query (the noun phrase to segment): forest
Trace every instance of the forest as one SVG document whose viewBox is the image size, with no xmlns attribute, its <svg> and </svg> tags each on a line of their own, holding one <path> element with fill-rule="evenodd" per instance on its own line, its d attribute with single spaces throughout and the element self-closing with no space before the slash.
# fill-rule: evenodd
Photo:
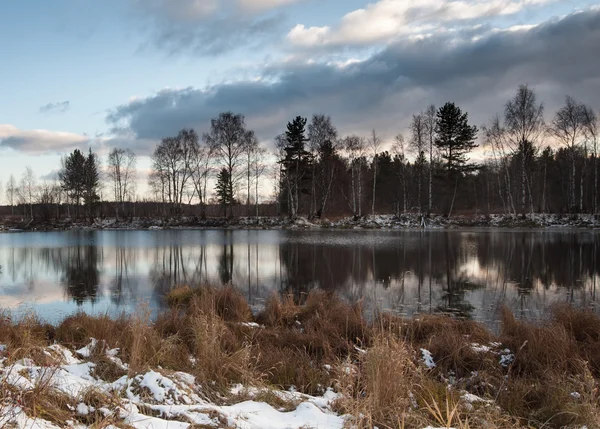
<svg viewBox="0 0 600 429">
<path fill-rule="evenodd" d="M 151 154 L 152 166 L 145 195 L 138 194 L 137 155 L 128 148 L 111 148 L 104 166 L 90 148 L 87 154 L 77 149 L 62 158 L 58 177 L 51 181 L 38 181 L 29 167 L 18 181 L 12 174 L 5 186 L 6 205 L 2 209 L 2 215 L 49 222 L 67 218 L 90 220 L 108 217 L 118 218 L 191 216 L 200 217 L 279 216 L 317 218 L 412 213 L 428 216 L 434 214 L 449 217 L 455 214 L 482 215 L 497 213 L 520 216 L 536 213 L 598 213 L 598 117 L 591 107 L 568 96 L 547 122 L 543 105 L 531 87 L 522 84 L 503 107 L 502 112 L 479 127 L 470 123 L 468 113 L 451 101 L 438 108 L 432 105 L 413 115 L 408 128 L 391 139 L 385 139 L 374 129 L 367 135 L 344 135 L 326 114 L 292 118 L 272 142 L 261 142 L 253 130 L 247 126 L 243 115 L 226 111 L 213 118 L 207 131 L 202 134 L 191 128 L 181 130 L 177 135 L 163 138 Z"/>
</svg>

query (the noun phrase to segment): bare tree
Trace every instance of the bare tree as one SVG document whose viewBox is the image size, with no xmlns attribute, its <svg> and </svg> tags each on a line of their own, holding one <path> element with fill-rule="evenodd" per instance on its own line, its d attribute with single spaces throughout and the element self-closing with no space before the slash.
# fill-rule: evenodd
<svg viewBox="0 0 600 429">
<path fill-rule="evenodd" d="M 585 126 L 584 132 L 587 142 L 591 143 L 593 154 L 593 162 L 594 160 L 593 170 L 594 174 L 593 183 L 592 214 L 596 214 L 598 210 L 598 138 L 599 120 L 596 114 L 592 108 L 588 106 L 586 106 L 583 113 Z"/>
<path fill-rule="evenodd" d="M 483 126 L 484 142 L 485 146 L 491 149 L 494 159 L 499 160 L 498 188 L 501 200 L 505 203 L 505 210 L 507 213 L 516 214 L 512 192 L 512 188 L 510 176 L 509 157 L 512 153 L 507 138 L 507 134 L 500 122 L 500 118 L 496 115 L 491 121 L 490 126 Z M 504 185 L 506 189 L 506 199 L 502 193 L 502 171 L 504 171 Z"/>
<path fill-rule="evenodd" d="M 108 176 L 112 183 L 113 196 L 115 203 L 116 218 L 119 218 L 119 205 L 123 209 L 125 201 L 130 201 L 133 195 L 136 175 L 136 155 L 129 149 L 113 148 L 108 157 Z"/>
<path fill-rule="evenodd" d="M 344 138 L 343 143 L 345 149 L 348 154 L 349 162 L 351 173 L 351 208 L 355 216 L 362 216 L 362 173 L 364 161 L 366 145 L 364 138 L 354 135 L 352 135 Z"/>
<path fill-rule="evenodd" d="M 576 150 L 585 131 L 585 106 L 568 95 L 565 100 L 565 104 L 556 114 L 549 131 L 553 135 L 569 150 L 571 157 L 571 172 L 570 195 L 570 209 L 576 208 Z"/>
<path fill-rule="evenodd" d="M 247 188 L 246 211 L 246 215 L 250 217 L 250 204 L 251 194 L 252 180 L 254 177 L 252 173 L 253 169 L 253 163 L 255 155 L 258 150 L 259 146 L 258 140 L 255 135 L 253 131 L 248 131 L 245 136 L 245 142 L 244 149 L 246 165 L 246 182 Z"/>
<path fill-rule="evenodd" d="M 24 202 L 29 205 L 30 213 L 30 218 L 33 219 L 33 205 L 35 197 L 36 189 L 36 180 L 35 176 L 31 167 L 27 166 L 25 171 L 22 177 L 20 187 L 20 191 Z"/>
<path fill-rule="evenodd" d="M 429 162 L 428 183 L 429 187 L 428 194 L 428 210 L 427 214 L 430 215 L 433 207 L 433 162 L 435 147 L 437 116 L 437 110 L 434 105 L 430 105 L 423 115 L 423 120 L 425 128 L 425 132 L 428 146 L 429 146 Z"/>
<path fill-rule="evenodd" d="M 525 216 L 526 206 L 526 191 L 529 187 L 528 182 L 526 163 L 526 147 L 528 143 L 534 148 L 537 140 L 545 130 L 543 114 L 544 110 L 543 104 L 537 103 L 535 92 L 526 85 L 520 85 L 514 98 L 506 103 L 504 114 L 504 123 L 507 140 L 513 153 L 519 153 L 521 157 L 521 213 Z M 532 197 L 530 193 L 530 199 L 531 207 L 533 207 Z"/>
<path fill-rule="evenodd" d="M 267 165 L 265 162 L 265 157 L 268 152 L 264 147 L 258 146 L 252 155 L 252 159 L 251 164 L 255 189 L 255 199 L 256 217 L 258 220 L 259 214 L 259 185 L 260 179 L 266 171 Z"/>
<path fill-rule="evenodd" d="M 207 190 L 208 181 L 212 172 L 211 161 L 213 157 L 210 148 L 199 144 L 195 147 L 195 151 L 192 153 L 191 160 L 191 179 L 193 184 L 195 196 L 197 195 L 201 210 L 201 217 L 206 218 Z"/>
<path fill-rule="evenodd" d="M 421 215 L 423 209 L 422 202 L 422 183 L 424 163 L 422 161 L 424 157 L 424 152 L 426 148 L 427 130 L 425 114 L 421 114 L 413 115 L 410 127 L 411 135 L 410 145 L 412 149 L 416 154 L 417 158 L 415 162 L 417 177 L 417 191 L 419 212 Z"/>
<path fill-rule="evenodd" d="M 372 215 L 375 216 L 376 191 L 377 179 L 377 173 L 378 155 L 382 142 L 378 136 L 374 128 L 368 141 L 368 146 L 372 153 L 373 159 L 373 184 L 372 207 Z"/>
<path fill-rule="evenodd" d="M 407 186 L 406 174 L 404 166 L 405 156 L 405 137 L 400 133 L 394 137 L 394 142 L 392 148 L 392 150 L 396 158 L 400 161 L 400 165 L 396 172 L 397 177 L 402 185 L 403 203 L 403 212 L 405 213 L 407 210 Z M 401 214 L 398 206 L 396 215 Z"/>
<path fill-rule="evenodd" d="M 204 134 L 203 139 L 206 143 L 222 166 L 227 169 L 231 187 L 235 194 L 236 187 L 243 173 L 239 171 L 246 145 L 248 141 L 248 131 L 245 124 L 245 119 L 243 115 L 230 112 L 220 113 L 217 118 L 212 118 L 210 132 Z M 230 215 L 233 216 L 231 204 L 229 202 Z"/>
<path fill-rule="evenodd" d="M 330 195 L 331 186 L 333 182 L 335 174 L 335 167 L 332 163 L 331 157 L 336 149 L 337 137 L 337 130 L 333 124 L 330 117 L 322 114 L 317 114 L 312 117 L 311 123 L 308 126 L 308 130 L 309 146 L 312 157 L 318 161 L 312 163 L 311 194 L 310 214 L 320 216 L 325 209 Z M 317 188 L 319 188 L 320 200 L 317 204 Z M 315 169 L 321 170 L 316 174 Z"/>
<path fill-rule="evenodd" d="M 11 206 L 11 214 L 14 215 L 14 207 L 15 199 L 17 191 L 17 187 L 15 179 L 13 175 L 11 174 L 8 181 L 6 185 L 6 196 L 8 204 Z"/>
<path fill-rule="evenodd" d="M 156 148 L 152 156 L 153 166 L 153 173 L 150 178 L 150 185 L 156 188 L 160 185 L 163 201 L 166 199 L 171 204 L 175 212 L 181 213 L 183 198 L 186 194 L 191 181 L 193 158 L 198 149 L 198 136 L 193 129 L 184 129 L 175 137 L 168 137 L 163 139 Z"/>
</svg>

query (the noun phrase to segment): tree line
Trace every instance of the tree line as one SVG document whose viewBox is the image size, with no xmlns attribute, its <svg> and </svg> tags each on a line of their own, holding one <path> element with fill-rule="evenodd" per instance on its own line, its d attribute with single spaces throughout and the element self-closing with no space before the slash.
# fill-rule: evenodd
<svg viewBox="0 0 600 429">
<path fill-rule="evenodd" d="M 504 104 L 502 113 L 480 127 L 470 124 L 468 113 L 451 101 L 438 108 L 432 105 L 413 115 L 408 129 L 385 144 L 375 129 L 367 136 L 340 134 L 329 116 L 315 113 L 310 119 L 300 116 L 294 117 L 274 140 L 274 152 L 262 145 L 241 114 L 225 112 L 212 119 L 208 131 L 200 135 L 193 129 L 183 129 L 176 136 L 162 138 L 151 155 L 152 165 L 145 202 L 153 201 L 162 215 L 193 214 L 202 217 L 207 216 L 207 207 L 218 204 L 222 216 L 233 217 L 234 213 L 259 217 L 260 190 L 268 183 L 274 186 L 269 203 L 280 216 L 317 218 L 350 214 L 357 217 L 382 213 L 418 213 L 424 216 L 439 214 L 450 216 L 457 212 L 477 214 L 502 213 L 523 216 L 530 213 L 598 213 L 598 118 L 592 108 L 569 97 L 547 124 L 544 118 L 544 107 L 530 87 L 521 84 L 513 97 Z M 18 185 L 12 175 L 6 186 L 6 197 L 11 209 L 20 204 L 24 215 L 34 216 L 33 205 L 38 205 L 42 216 L 47 217 L 54 206 L 57 219 L 62 215 L 92 218 L 99 215 L 100 200 L 110 201 L 116 217 L 129 215 L 140 199 L 136 197 L 136 156 L 130 149 L 114 148 L 109 154 L 106 168 L 101 169 L 98 156 L 91 151 L 85 156 L 78 148 L 64 158 L 56 182 L 37 185 L 32 170 L 27 168 Z M 477 163 L 471 159 L 476 148 L 481 162 Z"/>
</svg>

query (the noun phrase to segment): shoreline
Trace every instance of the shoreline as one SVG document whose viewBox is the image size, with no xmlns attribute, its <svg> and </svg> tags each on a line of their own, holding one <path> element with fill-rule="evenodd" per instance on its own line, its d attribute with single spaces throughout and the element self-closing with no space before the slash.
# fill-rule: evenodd
<svg viewBox="0 0 600 429">
<path fill-rule="evenodd" d="M 226 219 L 222 218 L 201 219 L 188 217 L 161 219 L 134 218 L 127 221 L 118 221 L 114 218 L 108 218 L 89 224 L 68 220 L 58 223 L 40 223 L 24 222 L 0 223 L 0 232 L 45 231 L 91 230 L 149 230 L 174 229 L 275 230 L 279 229 L 294 230 L 316 230 L 320 229 L 331 230 L 371 230 L 375 229 L 388 230 L 426 230 L 469 229 L 477 228 L 486 229 L 550 229 L 569 228 L 587 230 L 600 229 L 600 215 L 533 214 L 525 217 L 509 215 L 456 216 L 449 219 L 442 216 L 432 216 L 424 221 L 419 214 L 397 215 L 367 215 L 360 218 L 348 217 L 333 221 L 326 219 L 309 220 L 301 217 L 293 220 L 286 218 L 271 217 Z"/>
<path fill-rule="evenodd" d="M 99 427 L 122 428 L 237 428 L 258 427 L 275 429 L 298 428 L 431 428 L 435 427 L 523 429 L 527 428 L 600 427 L 599 393 L 600 379 L 600 318 L 592 313 L 567 307 L 556 307 L 550 319 L 540 324 L 521 322 L 505 310 L 500 333 L 493 333 L 479 323 L 432 314 L 409 320 L 383 313 L 371 323 L 364 318 L 360 305 L 350 305 L 331 293 L 313 292 L 300 305 L 290 296 L 273 296 L 261 313 L 253 315 L 245 299 L 233 289 L 194 288 L 185 287 L 173 290 L 167 297 L 170 309 L 151 321 L 143 308 L 135 315 L 112 318 L 75 313 L 55 326 L 47 325 L 30 315 L 15 320 L 0 317 L 0 426 L 47 429 Z"/>
</svg>

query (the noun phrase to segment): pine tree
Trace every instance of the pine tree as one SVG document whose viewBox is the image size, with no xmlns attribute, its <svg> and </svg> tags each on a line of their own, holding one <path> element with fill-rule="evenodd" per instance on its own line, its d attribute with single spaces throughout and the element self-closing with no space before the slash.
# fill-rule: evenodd
<svg viewBox="0 0 600 429">
<path fill-rule="evenodd" d="M 456 195 L 457 187 L 459 178 L 468 172 L 472 171 L 478 167 L 469 164 L 467 155 L 478 146 L 475 142 L 478 130 L 476 126 L 470 126 L 468 123 L 468 114 L 463 112 L 454 103 L 448 102 L 438 110 L 437 114 L 435 146 L 440 150 L 442 158 L 445 164 L 445 168 L 447 175 L 448 183 L 454 183 L 454 190 L 448 213 L 448 218 L 451 215 Z"/>
</svg>

